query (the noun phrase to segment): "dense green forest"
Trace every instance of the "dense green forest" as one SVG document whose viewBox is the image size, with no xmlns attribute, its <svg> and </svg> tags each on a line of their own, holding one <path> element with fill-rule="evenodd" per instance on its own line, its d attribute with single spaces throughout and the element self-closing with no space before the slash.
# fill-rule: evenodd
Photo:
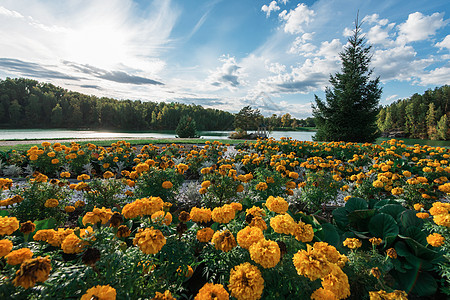
<svg viewBox="0 0 450 300">
<path fill-rule="evenodd" d="M 425 91 L 423 95 L 415 94 L 409 98 L 398 100 L 391 104 L 381 109 L 378 115 L 377 124 L 379 129 L 386 136 L 393 136 L 437 140 L 446 140 L 450 139 L 449 123 L 450 113 L 450 86 L 446 85 L 441 87 Z"/>
<path fill-rule="evenodd" d="M 0 128 L 66 128 L 91 129 L 128 130 L 132 131 L 145 130 L 175 130 L 180 119 L 184 115 L 188 115 L 196 120 L 197 130 L 233 130 L 234 114 L 216 109 L 207 108 L 197 105 L 188 105 L 179 103 L 151 102 L 124 100 L 118 100 L 102 97 L 91 96 L 71 91 L 46 83 L 41 83 L 34 80 L 22 78 L 12 79 L 0 80 Z"/>
</svg>

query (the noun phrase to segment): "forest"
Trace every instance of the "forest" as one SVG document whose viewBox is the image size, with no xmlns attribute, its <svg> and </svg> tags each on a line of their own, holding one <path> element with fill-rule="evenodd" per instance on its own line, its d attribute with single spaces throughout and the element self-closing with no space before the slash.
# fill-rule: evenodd
<svg viewBox="0 0 450 300">
<path fill-rule="evenodd" d="M 103 97 L 90 96 L 58 87 L 48 83 L 41 83 L 34 80 L 22 78 L 0 80 L 0 128 L 59 128 L 125 130 L 133 131 L 154 130 L 175 130 L 181 116 L 188 115 L 195 119 L 198 130 L 233 130 L 234 114 L 216 109 L 204 108 L 200 105 L 162 102 L 158 103 L 127 100 L 119 100 Z"/>
<path fill-rule="evenodd" d="M 450 109 L 450 86 L 446 85 L 435 89 L 426 91 L 421 95 L 415 94 L 409 98 L 398 100 L 380 110 L 377 120 L 378 127 L 385 136 L 413 138 L 436 140 L 446 140 L 450 139 L 449 125 Z"/>
</svg>

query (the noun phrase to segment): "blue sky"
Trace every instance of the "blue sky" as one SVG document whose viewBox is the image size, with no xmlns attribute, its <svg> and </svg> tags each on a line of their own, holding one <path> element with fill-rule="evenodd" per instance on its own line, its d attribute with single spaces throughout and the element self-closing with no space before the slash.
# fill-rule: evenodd
<svg viewBox="0 0 450 300">
<path fill-rule="evenodd" d="M 374 75 L 380 76 L 384 93 L 379 103 L 383 105 L 450 82 L 450 6 L 443 0 L 396 0 L 322 0 L 316 1 L 270 0 L 142 0 L 138 1 L 126 0 L 1 0 L 0 5 L 0 78 L 25 77 L 47 82 L 83 93 L 120 99 L 139 99 L 143 101 L 174 101 L 237 112 L 246 104 L 259 109 L 265 115 L 290 113 L 297 118 L 311 117 L 311 102 L 316 94 L 323 99 L 330 74 L 340 71 L 339 53 L 345 45 L 358 11 L 367 42 L 372 45 Z"/>
</svg>

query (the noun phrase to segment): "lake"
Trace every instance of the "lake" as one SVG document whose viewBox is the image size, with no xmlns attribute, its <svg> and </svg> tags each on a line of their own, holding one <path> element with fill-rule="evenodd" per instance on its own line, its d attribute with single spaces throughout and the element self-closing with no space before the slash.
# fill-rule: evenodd
<svg viewBox="0 0 450 300">
<path fill-rule="evenodd" d="M 82 139 L 96 139 L 100 138 L 123 139 L 131 138 L 154 139 L 175 138 L 175 132 L 171 131 L 157 132 L 115 132 L 105 131 L 83 130 L 46 129 L 0 129 L 0 140 L 22 140 L 26 139 L 31 140 L 60 139 L 69 139 L 73 138 Z M 312 141 L 315 132 L 305 131 L 272 131 L 269 136 L 278 140 L 282 137 L 290 137 L 293 139 L 301 141 Z M 441 146 L 450 147 L 450 141 L 440 141 L 413 139 L 403 139 L 407 145 L 421 144 L 419 145 Z M 231 131 L 201 131 L 199 133 L 203 139 L 227 139 Z M 380 138 L 376 141 L 379 143 L 384 140 L 390 140 L 387 138 Z"/>
</svg>

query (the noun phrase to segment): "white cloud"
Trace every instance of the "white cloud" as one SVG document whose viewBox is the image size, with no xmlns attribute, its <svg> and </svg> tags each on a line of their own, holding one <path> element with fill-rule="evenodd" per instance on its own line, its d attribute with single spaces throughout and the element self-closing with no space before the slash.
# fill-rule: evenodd
<svg viewBox="0 0 450 300">
<path fill-rule="evenodd" d="M 393 41 L 389 39 L 389 29 L 382 28 L 380 25 L 376 25 L 372 27 L 371 27 L 368 33 L 367 34 L 367 39 L 371 44 L 392 45 Z"/>
<path fill-rule="evenodd" d="M 291 46 L 291 47 L 288 51 L 288 53 L 293 54 L 301 54 L 307 56 L 312 55 L 312 53 L 317 47 L 311 43 L 307 42 L 313 39 L 314 33 L 305 33 L 301 36 L 298 36 L 294 41 Z"/>
<path fill-rule="evenodd" d="M 339 39 L 334 39 L 330 42 L 326 41 L 322 42 L 320 50 L 318 51 L 316 55 L 318 56 L 322 56 L 332 61 L 335 60 L 339 60 L 339 53 L 343 50 L 343 46 L 340 41 Z"/>
<path fill-rule="evenodd" d="M 420 84 L 423 85 L 434 85 L 436 86 L 441 85 L 445 85 L 449 84 L 450 72 L 450 67 L 446 66 L 439 68 L 437 68 L 427 73 L 422 75 L 420 78 Z"/>
<path fill-rule="evenodd" d="M 24 18 L 24 16 L 19 13 L 19 12 L 11 10 L 8 10 L 7 8 L 0 6 L 0 15 L 7 16 L 5 17 L 20 18 Z"/>
<path fill-rule="evenodd" d="M 417 54 L 412 46 L 399 46 L 390 49 L 382 50 L 376 50 L 373 54 L 371 67 L 374 67 L 374 72 L 378 75 L 383 82 L 390 80 L 411 81 L 420 76 L 420 75 L 426 67 L 432 63 L 432 59 L 416 59 Z"/>
<path fill-rule="evenodd" d="M 295 9 L 288 12 L 286 10 L 282 11 L 279 15 L 280 19 L 286 22 L 284 26 L 284 31 L 292 34 L 296 34 L 304 32 L 303 26 L 309 24 L 313 19 L 315 15 L 314 11 L 309 9 L 306 4 L 300 3 Z"/>
<path fill-rule="evenodd" d="M 441 49 L 446 48 L 450 50 L 450 35 L 448 35 L 440 42 L 435 44 L 435 46 L 440 48 Z"/>
<path fill-rule="evenodd" d="M 264 5 L 261 8 L 262 11 L 266 13 L 266 17 L 269 17 L 272 11 L 274 12 L 280 10 L 280 7 L 278 6 L 276 1 L 272 1 L 269 5 L 270 6 Z"/>
<path fill-rule="evenodd" d="M 345 29 L 344 27 L 343 36 L 345 37 L 349 37 L 353 35 L 353 29 L 348 28 L 347 26 Z"/>
<path fill-rule="evenodd" d="M 385 98 L 384 102 L 389 103 L 399 98 L 400 97 L 396 94 L 386 97 L 386 100 Z"/>
<path fill-rule="evenodd" d="M 419 12 L 414 12 L 416 13 L 409 14 L 408 19 L 402 24 L 398 25 L 399 33 L 397 40 L 398 44 L 405 44 L 411 42 L 425 40 L 429 38 L 434 35 L 438 29 L 444 26 L 448 22 L 443 20 L 444 13 L 435 13 L 429 16 L 426 16 Z"/>
<path fill-rule="evenodd" d="M 227 88 L 233 90 L 238 87 L 241 83 L 239 79 L 239 71 L 240 67 L 237 63 L 235 57 L 224 56 L 219 59 L 223 64 L 219 67 L 208 77 L 207 82 L 211 85 L 219 89 L 223 88 Z"/>
<path fill-rule="evenodd" d="M 362 21 L 363 23 L 366 22 L 370 24 L 376 24 L 384 26 L 388 24 L 388 19 L 379 19 L 379 15 L 375 13 L 375 14 L 365 16 Z"/>
</svg>

